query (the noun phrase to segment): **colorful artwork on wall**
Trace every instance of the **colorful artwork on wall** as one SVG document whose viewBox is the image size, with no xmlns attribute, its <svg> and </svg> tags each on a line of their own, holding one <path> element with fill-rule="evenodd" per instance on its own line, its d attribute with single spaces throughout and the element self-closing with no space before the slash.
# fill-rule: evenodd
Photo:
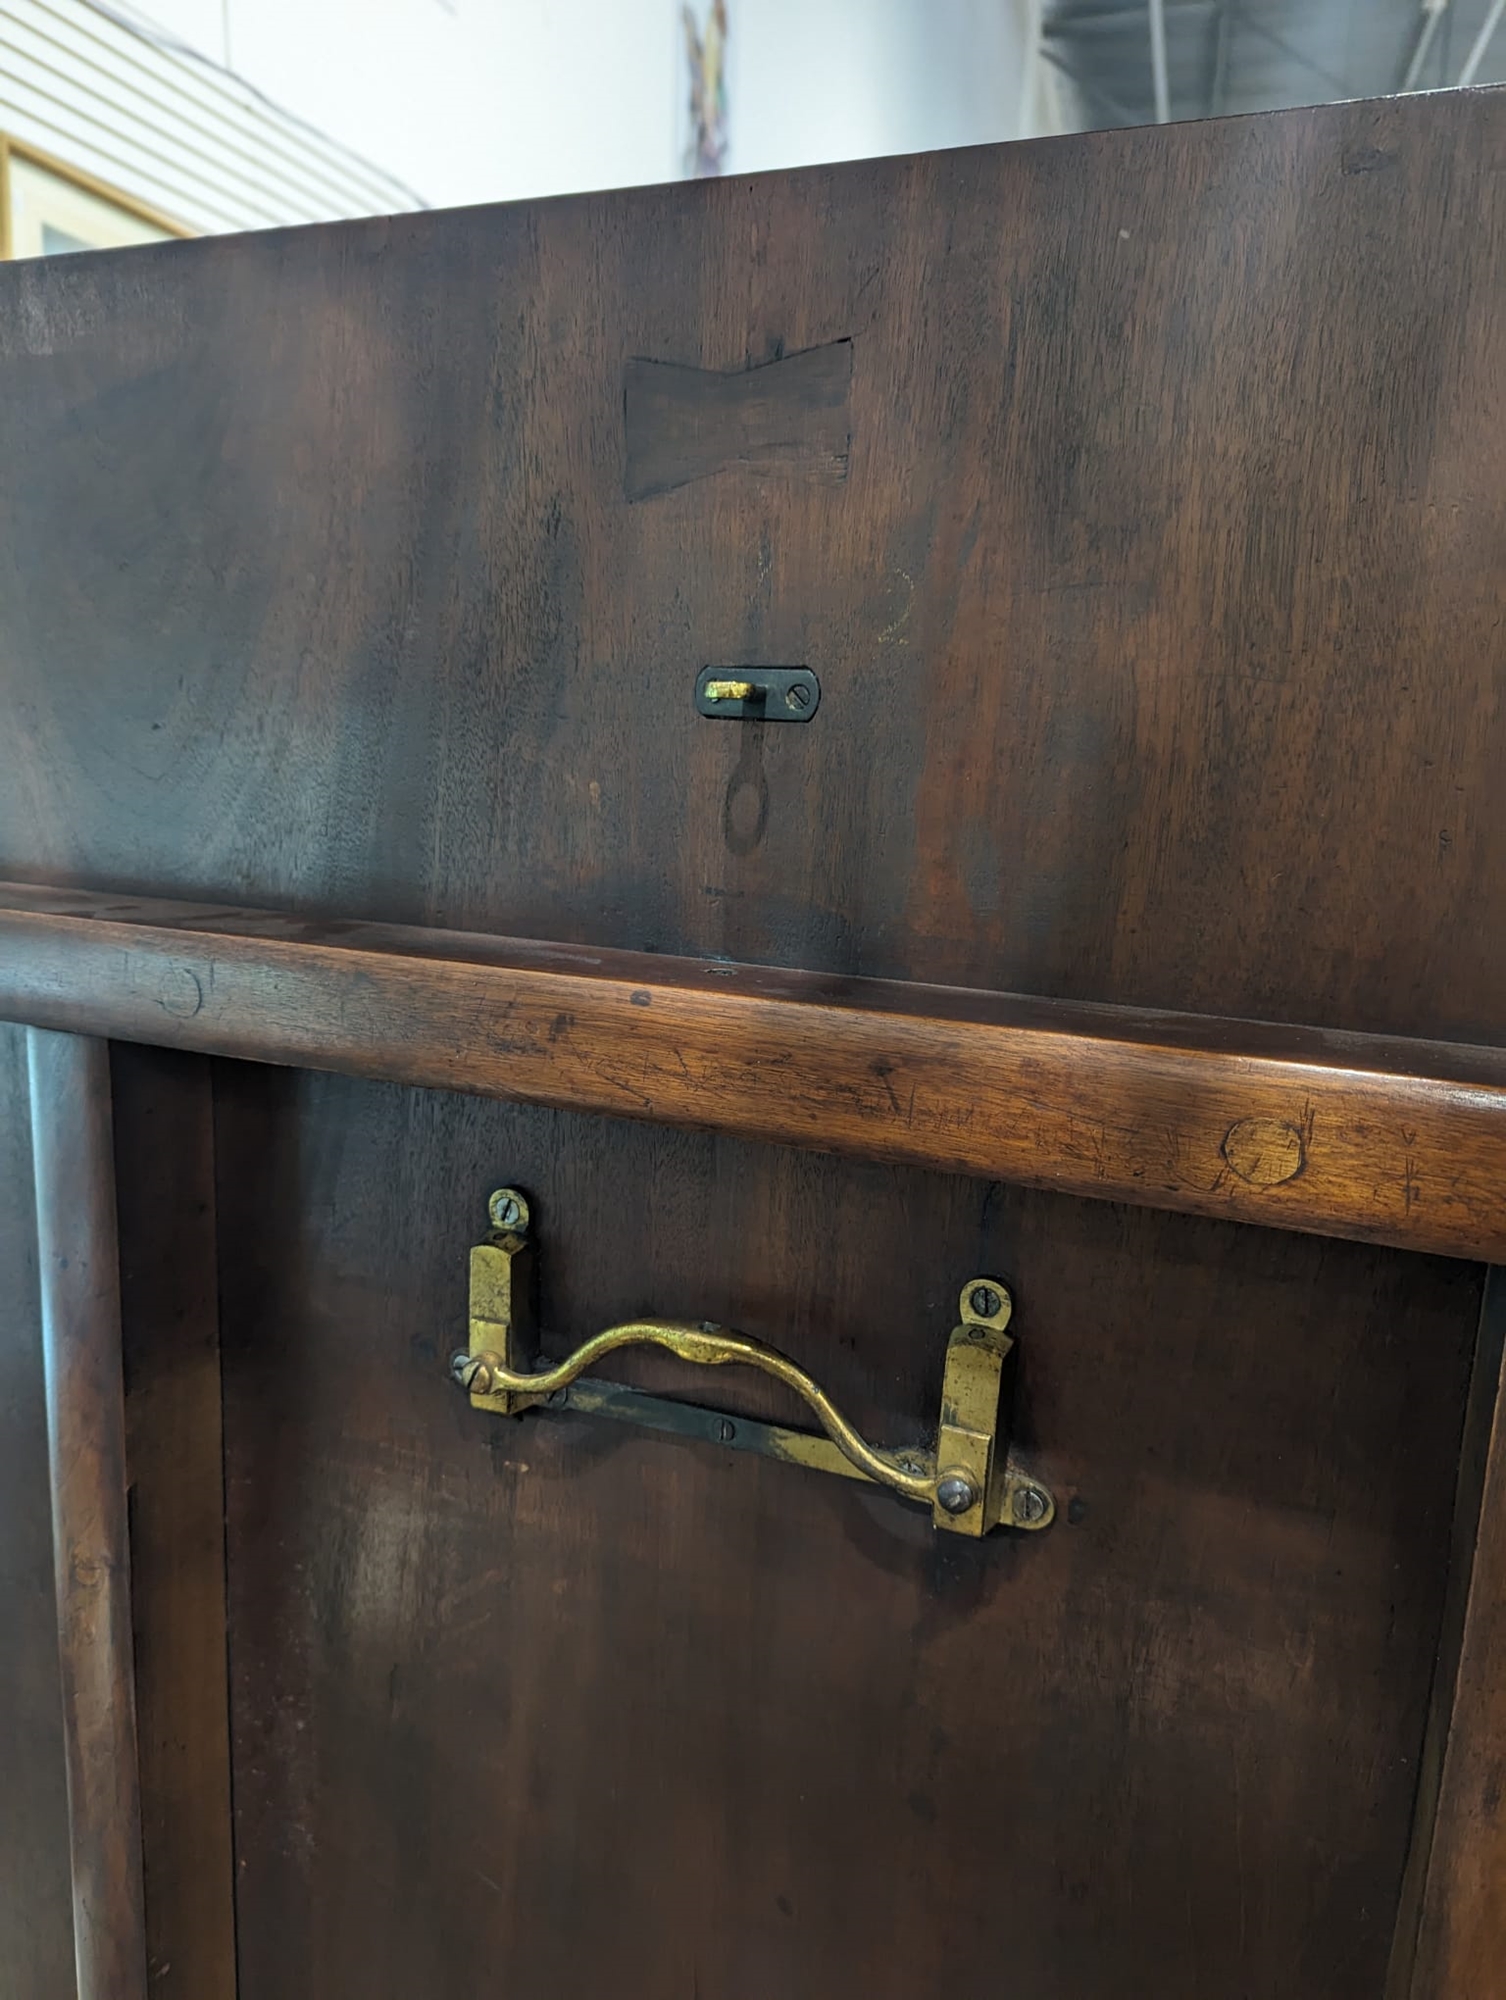
<svg viewBox="0 0 1506 2000">
<path fill-rule="evenodd" d="M 689 130 L 683 167 L 687 177 L 718 176 L 725 168 L 728 144 L 726 65 L 728 14 L 726 0 L 709 0 L 703 25 L 698 24 L 694 7 L 686 0 L 682 12 L 689 72 Z"/>
</svg>

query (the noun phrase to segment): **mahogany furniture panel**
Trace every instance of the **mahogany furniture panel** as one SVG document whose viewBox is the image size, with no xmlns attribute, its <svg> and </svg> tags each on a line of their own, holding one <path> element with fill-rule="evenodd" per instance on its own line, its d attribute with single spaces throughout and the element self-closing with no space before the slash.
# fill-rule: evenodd
<svg viewBox="0 0 1506 2000">
<path fill-rule="evenodd" d="M 1135 1195 L 1159 1104 L 1211 1116 L 1205 1060 L 1244 1101 L 1292 1059 L 1376 1181 L 1323 1182 L 1319 1125 L 1262 1109 L 1319 1150 L 1266 1199 L 1185 1171 L 1158 1198 L 1493 1255 L 1499 1049 L 1506 1037 L 1501 435 L 1506 99 L 1474 92 L 147 250 L 0 270 L 0 877 L 17 884 L 4 990 L 45 1027 L 380 1072 L 387 1080 L 215 1063 L 211 1195 L 201 1065 L 181 1162 L 153 1159 L 146 1104 L 120 1089 L 140 1296 L 177 1312 L 185 1377 L 132 1434 L 157 1481 L 188 1408 L 213 1421 L 211 1292 L 219 1297 L 227 1470 L 229 1722 L 206 1700 L 189 1744 L 145 1743 L 147 1934 L 184 1882 L 184 1821 L 152 1802 L 234 1795 L 239 1996 L 614 1989 L 630 1999 L 1027 1989 L 1047 2000 L 1229 1995 L 1473 2000 L 1496 1920 L 1478 1886 L 1496 1826 L 1489 1660 L 1499 1608 L 1499 1466 L 1487 1467 L 1477 1547 L 1456 1504 L 1483 1277 L 1478 1263 L 1088 1199 L 1093 1135 L 1073 1148 L 1072 1054 L 1096 1050 L 1082 1115 L 1102 1118 L 1112 1042 L 1133 1103 L 1110 1191 Z M 921 1421 L 961 1279 L 993 1267 L 1019 1288 L 1020 1420 L 1065 1503 L 1048 1534 L 955 1549 L 895 1503 L 780 1466 L 558 1419 L 488 1420 L 443 1379 L 486 1190 L 508 1178 L 538 1195 L 546 1330 L 562 1341 L 623 1310 L 719 1314 L 790 1348 L 875 1427 Z M 384 1029 L 275 1002 L 311 961 L 226 945 L 230 998 L 206 1007 L 202 959 L 107 919 L 57 961 L 57 889 L 282 911 L 363 981 L 329 927 L 364 920 L 631 953 L 664 1066 L 637 1125 L 600 1116 L 617 1081 L 506 1043 L 493 975 L 469 996 L 487 1065 L 388 998 Z M 879 1109 L 820 1130 L 807 1098 L 741 1124 L 766 1006 L 798 992 Z M 1085 1030 L 1050 1071 L 1060 1121 L 1034 1172 L 988 1064 L 1062 1016 L 1037 1003 L 1173 1009 L 1224 1025 Z M 191 1602 L 198 1659 L 213 1558 L 213 1440 L 184 1461 L 194 1532 L 147 1506 L 152 1602 Z M 984 1107 L 977 1144 L 906 1152 L 885 1047 L 919 1022 L 928 1085 Z M 701 671 L 807 667 L 822 700 L 798 727 L 697 713 Z M 225 1966 L 223 1841 L 181 1917 Z M 526 1056 L 574 1112 L 461 1094 L 516 1084 Z M 1457 1044 L 1335 1065 L 1333 1034 Z M 1419 1089 L 1422 1204 L 1388 1075 Z M 889 1006 L 827 1005 L 821 981 L 900 981 Z M 185 1215 L 181 1265 L 141 1211 L 155 1186 Z M 677 1087 L 675 1043 L 736 1088 Z M 403 1038 L 441 1047 L 436 1073 L 403 1070 Z"/>
<path fill-rule="evenodd" d="M 0 1961 L 19 2000 L 48 2000 L 71 1991 L 74 1962 L 67 1805 L 55 1609 L 25 1030 L 0 1024 L 0 1320 L 0 1774 L 5 1800 L 0 1813 Z"/>
<path fill-rule="evenodd" d="M 1498 609 L 1506 101 L 1490 90 L 1339 107 L 13 265 L 0 274 L 0 638 L 9 725 L 0 736 L 0 874 L 12 877 L 1370 1031 L 1489 1042 L 1506 1032 L 1506 816 L 1488 809 L 1506 753 Z M 784 455 L 751 457 L 740 417 L 722 430 L 723 469 L 634 497 L 627 391 L 638 361 L 748 371 L 784 419 Z M 812 666 L 824 693 L 809 726 L 712 724 L 691 702 L 699 668 L 756 661 Z M 799 354 L 850 341 L 846 456 L 836 463 Z"/>
<path fill-rule="evenodd" d="M 214 1137 L 210 1066 L 203 1058 L 158 1048 L 118 1045 L 111 1064 L 121 1245 L 121 1282 L 128 1458 L 131 1480 L 132 1590 L 145 1873 L 145 1931 L 152 2000 L 224 2000 L 235 1992 L 234 1904 L 228 1711 L 223 1458 L 216 1243 Z"/>
<path fill-rule="evenodd" d="M 109 1045 L 101 1039 L 31 1028 L 27 1040 L 60 1682 L 64 1728 L 73 1895 L 73 1941 L 79 2000 L 146 2000 L 147 1976 L 128 1512 L 120 1274 Z"/>
<path fill-rule="evenodd" d="M 1477 1267 L 675 1132 L 337 1078 L 219 1068 L 222 1243 L 242 1992 L 251 2000 L 355 1988 L 379 1997 L 460 1991 L 497 1966 L 517 1991 L 703 1992 L 723 2000 L 930 1993 L 941 1953 L 959 1989 L 1075 2000 L 1139 1991 L 1125 1966 L 1154 1965 L 1158 1994 L 1373 2000 L 1382 1985 L 1406 1846 L 1447 1561 L 1454 1456 L 1481 1286 Z M 444 1369 L 465 1313 L 465 1256 L 493 1184 L 527 1186 L 539 1217 L 540 1320 L 554 1352 L 633 1312 L 725 1319 L 809 1362 L 869 1436 L 914 1436 L 934 1405 L 958 1281 L 994 1269 L 1015 1289 L 1027 1439 L 1063 1513 L 1046 1536 L 960 1545 L 890 1498 L 778 1464 L 569 1417 L 498 1419 L 470 1410 Z M 712 1392 L 665 1367 L 642 1379 L 757 1413 L 770 1399 L 722 1369 Z"/>
<path fill-rule="evenodd" d="M 1435 1791 L 1420 1801 L 1419 1880 L 1414 1901 L 1418 1942 L 1411 1983 L 1396 1989 L 1418 2000 L 1492 2000 L 1506 1962 L 1506 1911 L 1501 1892 L 1506 1862 L 1506 1820 L 1501 1809 L 1506 1780 L 1506 1714 L 1503 1710 L 1501 1663 L 1506 1640 L 1506 1426 L 1503 1420 L 1502 1361 L 1506 1348 L 1506 1275 L 1497 1270 L 1490 1281 L 1460 1478 L 1469 1511 L 1462 1523 L 1456 1513 L 1456 1547 L 1466 1533 L 1474 1548 L 1456 1554 L 1450 1586 L 1458 1602 L 1446 1624 L 1435 1695 Z"/>
<path fill-rule="evenodd" d="M 58 1029 L 84 1025 L 134 1039 L 658 1120 L 1281 1227 L 1487 1258 L 1506 1258 L 1506 1049 L 1431 1043 L 759 968 L 395 926 L 311 920 L 0 883 L 0 1010 Z"/>
</svg>

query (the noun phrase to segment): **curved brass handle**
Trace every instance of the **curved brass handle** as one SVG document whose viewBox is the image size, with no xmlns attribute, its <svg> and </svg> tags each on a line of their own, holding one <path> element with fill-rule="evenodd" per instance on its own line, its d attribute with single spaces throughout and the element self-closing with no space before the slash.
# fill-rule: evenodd
<svg viewBox="0 0 1506 2000">
<path fill-rule="evenodd" d="M 474 1395 L 512 1394 L 540 1400 L 566 1388 L 608 1353 L 620 1348 L 644 1345 L 661 1347 L 687 1363 L 705 1366 L 732 1364 L 755 1368 L 781 1381 L 808 1404 L 821 1426 L 847 1460 L 872 1480 L 913 1500 L 930 1504 L 937 1499 L 938 1478 L 934 1453 L 919 1451 L 897 1453 L 871 1447 L 809 1374 L 782 1353 L 735 1330 L 711 1322 L 691 1323 L 658 1318 L 618 1324 L 585 1341 L 567 1360 L 534 1373 L 509 1368 L 495 1352 L 457 1353 L 451 1361 L 454 1378 Z"/>
<path fill-rule="evenodd" d="M 642 1318 L 612 1326 L 590 1338 L 559 1364 L 536 1363 L 528 1300 L 529 1203 L 517 1189 L 503 1188 L 490 1197 L 491 1235 L 471 1251 L 470 1344 L 451 1358 L 451 1374 L 479 1408 L 513 1416 L 541 1404 L 565 1402 L 656 1428 L 706 1434 L 783 1460 L 866 1479 L 931 1508 L 935 1526 L 976 1537 L 1003 1523 L 1030 1530 L 1047 1527 L 1056 1512 L 1050 1492 L 1010 1458 L 999 1421 L 1003 1365 L 1014 1343 L 1007 1330 L 1013 1305 L 1007 1288 L 994 1278 L 974 1278 L 964 1287 L 947 1351 L 935 1447 L 879 1448 L 868 1443 L 815 1380 L 785 1354 L 736 1330 L 715 1323 Z M 663 1401 L 617 1384 L 591 1384 L 571 1396 L 571 1385 L 610 1352 L 632 1346 L 656 1346 L 695 1366 L 741 1365 L 769 1374 L 797 1394 L 815 1414 L 825 1438 Z"/>
</svg>

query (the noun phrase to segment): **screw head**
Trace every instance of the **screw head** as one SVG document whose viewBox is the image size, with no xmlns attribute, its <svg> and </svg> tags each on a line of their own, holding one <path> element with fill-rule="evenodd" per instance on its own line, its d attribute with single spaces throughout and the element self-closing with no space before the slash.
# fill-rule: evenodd
<svg viewBox="0 0 1506 2000">
<path fill-rule="evenodd" d="M 1046 1496 L 1041 1490 L 1032 1486 L 1026 1486 L 1015 1489 L 1012 1501 L 1012 1513 L 1015 1520 L 1024 1525 L 1032 1525 L 1039 1522 L 1045 1517 L 1047 1510 Z"/>
<path fill-rule="evenodd" d="M 993 1317 L 1001 1310 L 1003 1303 L 1000 1293 L 992 1286 L 981 1284 L 971 1289 L 968 1302 L 971 1309 L 981 1318 L 988 1319 Z"/>
<path fill-rule="evenodd" d="M 528 1210 L 526 1201 L 515 1189 L 503 1188 L 494 1192 L 489 1199 L 488 1208 L 489 1217 L 495 1227 L 505 1230 L 519 1230 L 527 1228 Z"/>
<path fill-rule="evenodd" d="M 730 1443 L 736 1438 L 736 1425 L 731 1419 L 723 1418 L 718 1421 L 716 1428 L 716 1435 L 719 1442 Z"/>
<path fill-rule="evenodd" d="M 937 1502 L 947 1514 L 958 1515 L 967 1512 L 977 1501 L 977 1491 L 971 1479 L 961 1473 L 943 1474 L 938 1481 L 936 1489 Z"/>
<path fill-rule="evenodd" d="M 810 705 L 811 691 L 807 683 L 796 681 L 787 688 L 784 697 L 787 706 L 793 710 L 803 711 Z"/>
</svg>

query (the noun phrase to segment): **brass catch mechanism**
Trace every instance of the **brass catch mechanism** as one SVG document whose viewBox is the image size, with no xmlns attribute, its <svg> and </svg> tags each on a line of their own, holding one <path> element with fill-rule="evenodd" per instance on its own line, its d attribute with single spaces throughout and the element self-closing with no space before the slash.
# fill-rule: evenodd
<svg viewBox="0 0 1506 2000">
<path fill-rule="evenodd" d="M 1000 1433 L 1001 1373 L 1014 1341 L 1007 1331 L 1013 1304 L 1007 1288 L 995 1278 L 974 1278 L 961 1288 L 960 1320 L 948 1340 L 936 1444 L 894 1449 L 870 1446 L 808 1374 L 784 1354 L 726 1326 L 659 1319 L 632 1320 L 597 1333 L 557 1365 L 535 1359 L 529 1288 L 530 1206 L 520 1191 L 504 1187 L 489 1198 L 490 1233 L 470 1254 L 470 1347 L 451 1358 L 451 1374 L 477 1408 L 511 1416 L 539 1406 L 623 1420 L 676 1435 L 696 1437 L 842 1476 L 868 1480 L 929 1508 L 936 1528 L 978 1538 L 999 1525 L 1032 1531 L 1051 1525 L 1056 1507 L 1047 1487 L 1012 1460 Z M 579 1380 L 589 1368 L 617 1348 L 657 1345 L 689 1363 L 706 1366 L 733 1364 L 756 1368 L 784 1383 L 810 1406 L 824 1436 L 682 1404 L 620 1385 Z"/>
<path fill-rule="evenodd" d="M 816 674 L 807 667 L 754 666 L 737 668 L 702 668 L 695 683 L 695 706 L 699 714 L 717 719 L 809 723 L 819 706 L 821 691 Z"/>
</svg>

